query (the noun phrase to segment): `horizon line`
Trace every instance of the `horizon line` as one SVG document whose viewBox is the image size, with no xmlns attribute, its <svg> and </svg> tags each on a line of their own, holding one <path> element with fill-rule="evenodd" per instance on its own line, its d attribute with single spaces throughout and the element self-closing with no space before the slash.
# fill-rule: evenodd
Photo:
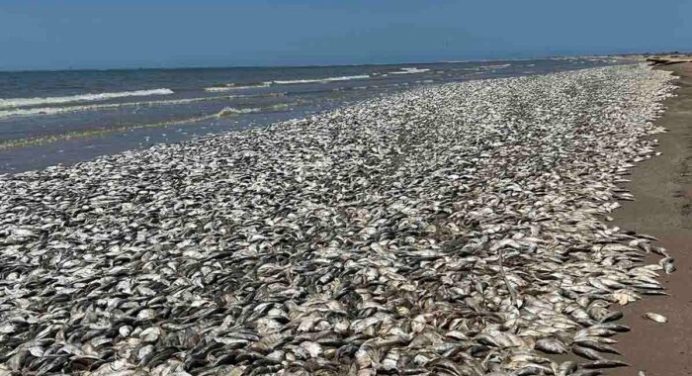
<svg viewBox="0 0 692 376">
<path fill-rule="evenodd" d="M 299 68 L 365 66 L 400 65 L 417 64 L 465 63 L 482 62 L 515 61 L 537 60 L 546 59 L 589 57 L 612 57 L 669 53 L 679 52 L 677 51 L 658 51 L 656 52 L 627 52 L 599 54 L 565 54 L 535 55 L 530 57 L 482 58 L 474 59 L 476 58 L 453 60 L 448 59 L 444 60 L 413 61 L 369 63 L 307 64 L 296 64 L 276 65 L 272 64 L 244 65 L 199 65 L 161 66 L 117 67 L 97 68 L 93 67 L 75 68 L 33 69 L 0 69 L 0 73 L 18 73 L 41 72 L 62 72 L 71 71 L 75 72 L 94 71 L 142 70 L 184 70 L 207 69 L 240 69 L 263 68 Z"/>
</svg>

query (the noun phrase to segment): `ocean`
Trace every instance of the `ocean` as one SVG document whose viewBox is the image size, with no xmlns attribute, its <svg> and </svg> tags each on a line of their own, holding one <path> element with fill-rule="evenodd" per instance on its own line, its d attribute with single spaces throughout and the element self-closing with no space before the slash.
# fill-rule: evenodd
<svg viewBox="0 0 692 376">
<path fill-rule="evenodd" d="M 268 125 L 274 122 L 296 118 L 419 86 L 472 80 L 540 74 L 623 63 L 616 59 L 583 57 L 516 61 L 450 62 L 416 64 L 296 67 L 106 70 L 18 72 L 0 72 L 0 173 L 14 173 L 60 164 L 72 164 L 108 154 L 146 147 L 159 143 L 179 142 L 206 135 Z"/>
</svg>

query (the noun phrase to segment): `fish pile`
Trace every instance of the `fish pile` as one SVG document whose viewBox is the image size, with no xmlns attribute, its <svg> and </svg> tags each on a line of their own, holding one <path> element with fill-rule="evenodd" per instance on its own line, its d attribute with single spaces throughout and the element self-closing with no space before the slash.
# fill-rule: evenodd
<svg viewBox="0 0 692 376">
<path fill-rule="evenodd" d="M 655 277 L 674 269 L 673 259 L 651 237 L 607 225 L 609 212 L 633 197 L 621 186 L 634 163 L 654 156 L 656 140 L 646 136 L 663 131 L 652 123 L 664 109 L 660 101 L 673 94 L 675 76 L 637 64 L 533 76 L 430 86 L 367 101 L 301 120 L 105 157 L 71 166 L 0 176 L 0 375 L 62 373 L 88 375 L 481 375 L 593 375 L 625 363 L 617 358 L 613 335 L 627 329 L 616 306 L 665 292 Z M 663 256 L 657 265 L 643 262 L 648 252 Z"/>
</svg>

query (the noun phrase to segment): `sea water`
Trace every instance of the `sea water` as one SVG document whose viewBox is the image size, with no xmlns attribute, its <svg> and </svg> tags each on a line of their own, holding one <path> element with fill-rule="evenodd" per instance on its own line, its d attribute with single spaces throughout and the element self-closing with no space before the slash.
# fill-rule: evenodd
<svg viewBox="0 0 692 376">
<path fill-rule="evenodd" d="M 421 86 L 482 79 L 540 74 L 621 63 L 615 59 L 583 57 L 516 61 L 450 62 L 418 64 L 294 67 L 104 70 L 17 72 L 0 72 L 0 173 L 13 173 L 59 164 L 70 164 L 121 151 L 146 147 L 163 142 L 179 142 L 206 135 L 263 126 L 279 121 L 303 117 L 370 98 Z"/>
</svg>

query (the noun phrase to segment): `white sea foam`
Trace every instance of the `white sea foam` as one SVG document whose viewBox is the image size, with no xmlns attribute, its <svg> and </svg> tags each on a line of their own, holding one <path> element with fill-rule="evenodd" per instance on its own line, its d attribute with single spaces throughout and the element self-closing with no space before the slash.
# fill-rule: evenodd
<svg viewBox="0 0 692 376">
<path fill-rule="evenodd" d="M 4 99 L 0 99 L 0 109 L 17 108 L 31 106 L 53 104 L 59 104 L 79 102 L 85 102 L 100 101 L 104 100 L 124 97 L 139 96 L 168 95 L 175 93 L 171 89 L 163 88 L 158 89 L 121 92 L 92 93 L 69 96 L 55 97 L 16 98 Z"/>
<path fill-rule="evenodd" d="M 244 108 L 240 109 L 231 107 L 226 107 L 214 115 L 217 117 L 223 117 L 243 114 L 254 113 L 275 111 L 285 109 L 290 107 L 293 103 L 280 103 L 260 108 Z"/>
<path fill-rule="evenodd" d="M 407 67 L 403 67 L 400 71 L 389 72 L 389 74 L 395 74 L 399 75 L 404 74 L 415 74 L 424 73 L 430 71 L 430 69 L 426 68 Z"/>
<path fill-rule="evenodd" d="M 512 65 L 509 63 L 505 63 L 507 64 L 503 64 L 485 65 L 481 66 L 482 69 L 504 69 L 509 67 Z"/>
<path fill-rule="evenodd" d="M 226 92 L 239 88 L 231 87 L 210 87 L 203 89 L 208 92 Z"/>
<path fill-rule="evenodd" d="M 352 76 L 346 76 L 332 77 L 313 79 L 308 79 L 286 80 L 276 80 L 271 83 L 278 85 L 292 84 L 313 83 L 322 83 L 340 81 L 344 81 L 364 79 L 368 79 L 371 77 L 368 75 L 354 75 Z"/>
<path fill-rule="evenodd" d="M 239 109 L 230 107 L 226 107 L 220 111 L 215 115 L 218 117 L 223 117 L 235 115 L 239 114 L 243 114 L 260 112 L 263 110 L 260 108 L 253 108 Z"/>
<path fill-rule="evenodd" d="M 323 83 L 341 81 L 345 81 L 372 78 L 368 75 L 355 75 L 351 76 L 345 76 L 331 77 L 312 79 L 281 80 L 269 81 L 257 84 L 236 86 L 235 84 L 228 84 L 225 86 L 206 87 L 204 90 L 208 92 L 225 92 L 237 90 L 250 89 L 268 87 L 272 85 L 287 85 L 294 84 L 317 83 Z"/>
<path fill-rule="evenodd" d="M 19 108 L 0 111 L 0 119 L 11 117 L 31 116 L 42 115 L 52 115 L 66 113 L 88 111 L 114 109 L 132 107 L 142 107 L 160 105 L 169 105 L 184 104 L 207 101 L 222 99 L 230 99 L 246 96 L 240 95 L 226 95 L 224 96 L 216 96 L 193 98 L 166 100 L 160 100 L 137 102 L 116 103 L 106 104 L 81 105 L 62 107 L 45 107 Z"/>
<path fill-rule="evenodd" d="M 247 85 L 236 86 L 235 84 L 228 84 L 225 86 L 216 86 L 203 89 L 208 92 L 226 92 L 236 90 L 250 89 L 267 87 L 271 85 L 271 82 L 264 82 L 259 84 Z"/>
</svg>

